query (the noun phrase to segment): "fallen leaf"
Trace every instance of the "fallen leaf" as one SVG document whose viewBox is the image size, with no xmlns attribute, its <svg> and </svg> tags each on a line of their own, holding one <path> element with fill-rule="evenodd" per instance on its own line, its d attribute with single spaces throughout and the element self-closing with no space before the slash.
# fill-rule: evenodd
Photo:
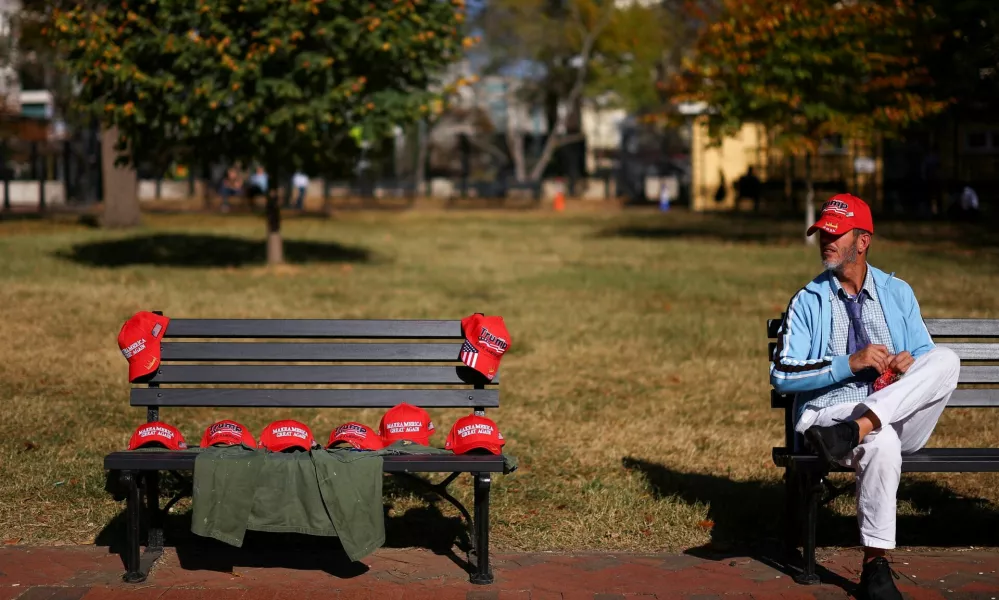
<svg viewBox="0 0 999 600">
<path fill-rule="evenodd" d="M 663 310 L 666 312 L 670 312 L 672 309 L 672 307 L 670 303 L 665 303 L 663 306 Z"/>
<path fill-rule="evenodd" d="M 709 519 L 699 521 L 698 526 L 704 529 L 712 529 L 714 526 L 714 521 Z"/>
<path fill-rule="evenodd" d="M 671 375 L 669 378 L 669 381 L 674 384 L 678 384 L 682 381 L 680 377 L 675 375 Z"/>
<path fill-rule="evenodd" d="M 11 539 L 4 540 L 3 544 L 6 545 L 12 545 L 16 544 L 20 542 L 21 538 L 9 538 Z"/>
</svg>

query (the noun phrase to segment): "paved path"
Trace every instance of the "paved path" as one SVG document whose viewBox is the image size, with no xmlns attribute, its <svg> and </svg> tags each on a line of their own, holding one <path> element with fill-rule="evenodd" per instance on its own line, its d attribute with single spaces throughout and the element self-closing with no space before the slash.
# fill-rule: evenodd
<svg viewBox="0 0 999 600">
<path fill-rule="evenodd" d="M 847 598 L 857 577 L 857 550 L 825 551 L 821 557 L 827 583 L 811 587 L 797 586 L 786 574 L 749 557 L 700 558 L 687 554 L 647 555 L 621 554 L 499 554 L 494 557 L 496 583 L 491 586 L 472 586 L 459 566 L 446 556 L 419 549 L 382 549 L 362 562 L 339 568 L 324 556 L 276 551 L 271 555 L 228 553 L 202 545 L 202 549 L 168 549 L 145 583 L 128 585 L 120 581 L 121 561 L 105 547 L 83 546 L 44 547 L 12 546 L 0 548 L 0 600 L 304 600 L 308 599 L 439 600 L 582 600 L 752 598 Z M 999 598 L 999 551 L 897 551 L 893 557 L 901 589 L 911 598 Z"/>
</svg>

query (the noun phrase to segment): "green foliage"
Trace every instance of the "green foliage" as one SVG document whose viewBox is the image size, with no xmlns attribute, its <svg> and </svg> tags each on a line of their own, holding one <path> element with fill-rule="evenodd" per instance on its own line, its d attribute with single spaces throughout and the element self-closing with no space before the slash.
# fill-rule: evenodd
<svg viewBox="0 0 999 600">
<path fill-rule="evenodd" d="M 747 121 L 767 125 L 777 144 L 794 151 L 813 151 L 822 137 L 829 135 L 864 136 L 876 133 L 894 133 L 945 109 L 948 102 L 930 95 L 931 78 L 920 58 L 930 52 L 935 41 L 918 35 L 934 17 L 933 10 L 913 0 L 897 0 L 887 4 L 868 0 L 834 3 L 823 0 L 726 0 L 722 14 L 702 31 L 683 77 L 673 82 L 676 98 L 706 101 L 711 110 L 707 118 L 710 135 L 715 139 L 734 133 Z"/>
<path fill-rule="evenodd" d="M 668 15 L 661 5 L 613 4 L 606 0 L 568 0 L 561 2 L 546 0 L 490 0 L 477 21 L 484 34 L 483 51 L 489 56 L 488 70 L 528 74 L 524 91 L 531 102 L 540 103 L 552 98 L 566 98 L 574 85 L 578 65 L 575 61 L 589 40 L 593 45 L 587 72 L 585 95 L 591 98 L 610 92 L 608 99 L 632 110 L 655 105 L 658 98 L 655 86 L 656 70 L 670 43 Z"/>
<path fill-rule="evenodd" d="M 429 111 L 436 94 L 430 90 L 439 72 L 462 53 L 463 3 L 428 0 L 127 0 L 118 2 L 82 4 L 53 12 L 47 34 L 62 55 L 63 65 L 80 81 L 79 105 L 122 133 L 122 160 L 171 160 L 178 151 L 196 161 L 220 158 L 257 162 L 281 170 L 326 166 L 356 146 L 347 133 L 360 124 L 369 140 L 389 134 L 395 125 L 412 121 Z"/>
</svg>

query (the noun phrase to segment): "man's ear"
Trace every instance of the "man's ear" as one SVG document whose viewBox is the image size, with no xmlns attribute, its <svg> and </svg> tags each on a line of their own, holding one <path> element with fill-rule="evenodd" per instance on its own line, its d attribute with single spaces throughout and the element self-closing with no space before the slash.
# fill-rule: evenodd
<svg viewBox="0 0 999 600">
<path fill-rule="evenodd" d="M 866 256 L 866 255 L 871 243 L 872 237 L 871 235 L 865 232 L 862 233 L 857 230 L 856 231 L 858 252 Z"/>
</svg>

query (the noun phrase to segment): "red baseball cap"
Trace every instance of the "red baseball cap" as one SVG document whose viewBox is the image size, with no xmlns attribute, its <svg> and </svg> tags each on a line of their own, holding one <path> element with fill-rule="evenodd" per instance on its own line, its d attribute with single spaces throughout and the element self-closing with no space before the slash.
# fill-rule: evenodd
<svg viewBox="0 0 999 600">
<path fill-rule="evenodd" d="M 405 403 L 401 403 L 385 412 L 381 420 L 378 432 L 385 446 L 400 440 L 408 440 L 423 445 L 429 445 L 429 439 L 435 430 L 434 426 L 429 414 L 424 409 Z"/>
<path fill-rule="evenodd" d="M 509 347 L 511 340 L 502 318 L 498 316 L 485 316 L 481 313 L 476 313 L 461 320 L 461 327 L 465 339 L 460 352 L 460 360 L 468 366 L 480 372 L 489 379 L 493 379 L 499 367 L 500 360 Z"/>
<path fill-rule="evenodd" d="M 128 449 L 133 450 L 143 447 L 150 447 L 161 446 L 171 450 L 181 450 L 186 449 L 187 445 L 181 433 L 177 428 L 162 422 L 157 421 L 140 425 L 133 433 L 128 444 Z"/>
<path fill-rule="evenodd" d="M 257 447 L 255 439 L 245 426 L 232 420 L 221 420 L 207 427 L 203 435 L 200 445 L 203 448 L 218 445 L 223 445 L 232 446 L 241 444 L 253 448 Z"/>
<path fill-rule="evenodd" d="M 124 356 L 129 360 L 129 381 L 133 382 L 140 378 L 156 371 L 160 364 L 161 352 L 160 343 L 169 323 L 169 318 L 146 311 L 140 311 L 124 323 L 118 335 L 118 344 Z"/>
<path fill-rule="evenodd" d="M 260 437 L 260 446 L 275 452 L 279 452 L 291 448 L 297 448 L 308 451 L 316 445 L 312 432 L 306 424 L 293 420 L 278 420 L 265 427 Z"/>
<path fill-rule="evenodd" d="M 501 449 L 505 442 L 503 437 L 494 421 L 486 417 L 472 414 L 458 419 L 453 426 L 446 440 L 445 449 L 451 450 L 456 454 L 464 454 L 474 449 L 483 449 L 493 454 L 501 454 Z"/>
<path fill-rule="evenodd" d="M 357 422 L 348 422 L 339 426 L 332 432 L 327 445 L 328 448 L 340 444 L 348 444 L 359 450 L 379 450 L 385 447 L 382 440 L 378 435 L 376 431 L 365 425 Z"/>
<path fill-rule="evenodd" d="M 807 235 L 811 235 L 820 229 L 836 236 L 844 234 L 856 228 L 862 229 L 873 233 L 874 229 L 870 207 L 861 199 L 851 194 L 839 194 L 832 197 L 823 204 L 821 212 L 816 222 L 808 228 Z"/>
</svg>

